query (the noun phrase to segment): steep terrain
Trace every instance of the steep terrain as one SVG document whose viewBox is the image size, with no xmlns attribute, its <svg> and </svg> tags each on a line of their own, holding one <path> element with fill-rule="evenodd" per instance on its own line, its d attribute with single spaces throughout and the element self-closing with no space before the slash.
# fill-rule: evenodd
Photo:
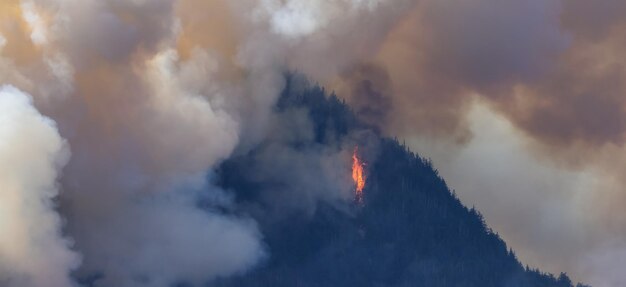
<svg viewBox="0 0 626 287">
<path fill-rule="evenodd" d="M 498 234 L 489 228 L 478 211 L 463 205 L 428 160 L 418 156 L 396 140 L 380 136 L 375 128 L 363 123 L 345 103 L 317 86 L 311 86 L 296 77 L 290 77 L 287 86 L 276 108 L 276 120 L 285 123 L 256 148 L 243 152 L 223 163 L 216 176 L 218 184 L 236 194 L 236 202 L 258 221 L 267 245 L 268 257 L 260 266 L 246 274 L 216 282 L 217 286 L 270 286 L 274 287 L 315 286 L 325 287 L 352 286 L 574 286 L 564 273 L 556 277 L 522 265 Z M 329 176 L 326 161 L 337 156 L 348 161 L 355 146 L 359 147 L 357 155 L 365 161 L 366 183 L 361 200 L 332 197 L 333 184 L 341 186 L 342 182 Z"/>
</svg>

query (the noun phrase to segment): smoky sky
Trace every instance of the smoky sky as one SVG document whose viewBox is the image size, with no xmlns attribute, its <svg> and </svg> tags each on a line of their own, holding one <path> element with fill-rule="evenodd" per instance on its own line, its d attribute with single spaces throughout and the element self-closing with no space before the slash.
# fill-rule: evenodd
<svg viewBox="0 0 626 287">
<path fill-rule="evenodd" d="M 622 180 L 618 179 L 623 167 L 621 155 L 624 149 L 624 56 L 624 4 L 620 1 L 520 1 L 422 1 L 389 35 L 376 57 L 377 64 L 387 70 L 393 90 L 393 119 L 386 131 L 416 140 L 412 147 L 432 157 L 462 196 L 487 211 L 487 219 L 515 246 L 520 246 L 523 259 L 556 272 L 559 267 L 575 276 L 588 277 L 590 282 L 614 287 L 623 284 L 624 277 L 610 270 L 624 262 L 618 255 L 608 256 L 607 249 L 621 255 L 623 248 L 623 215 L 616 206 L 624 203 Z M 479 117 L 494 117 L 510 126 L 495 129 L 508 131 L 499 135 L 508 139 L 490 136 L 496 124 L 489 121 L 476 122 Z M 561 246 L 553 246 L 542 236 L 548 234 L 562 242 Z M 506 175 L 490 169 L 494 165 L 505 171 Z M 507 209 L 508 198 L 519 198 Z M 477 165 L 485 170 L 478 175 L 473 169 Z M 534 174 L 540 168 L 548 178 Z M 488 107 L 490 111 L 477 110 L 476 106 Z M 525 201 L 520 211 L 513 207 Z M 536 250 L 546 250 L 544 257 Z M 543 214 L 533 221 L 534 214 Z M 511 156 L 500 150 L 510 150 Z"/>
<path fill-rule="evenodd" d="M 213 185 L 208 175 L 219 163 L 237 153 L 251 149 L 280 129 L 273 117 L 273 106 L 285 84 L 284 74 L 289 70 L 300 70 L 320 79 L 336 73 L 365 55 L 372 55 L 377 44 L 410 2 L 387 3 L 376 1 L 139 1 L 11 0 L 0 3 L 0 82 L 10 87 L 3 93 L 2 112 L 18 108 L 15 116 L 6 119 L 8 146 L 0 152 L 8 157 L 1 167 L 20 164 L 38 169 L 18 169 L 4 180 L 15 186 L 4 197 L 44 202 L 42 206 L 27 204 L 8 214 L 5 222 L 20 232 L 0 243 L 0 280 L 12 286 L 76 286 L 77 280 L 99 286 L 170 286 L 180 281 L 195 285 L 248 271 L 269 255 L 256 222 L 233 201 L 232 194 Z M 294 159 L 293 153 L 279 145 L 261 154 L 259 160 L 275 160 L 276 172 L 291 171 L 300 184 L 287 186 L 273 199 L 305 211 L 318 200 L 346 201 L 346 178 L 334 169 L 342 166 L 342 149 L 312 153 L 309 158 Z M 305 169 L 320 171 L 327 189 L 305 179 Z M 44 143 L 19 153 L 23 141 L 44 139 Z M 41 252 L 41 262 L 30 259 L 35 251 L 49 248 L 51 254 Z M 65 160 L 62 165 L 51 162 L 57 155 Z M 362 49 L 355 53 L 350 43 L 359 43 Z M 270 178 L 280 174 L 268 172 L 258 175 Z M 13 246 L 21 241 L 30 245 L 17 249 Z M 30 171 L 42 170 L 29 181 Z M 317 155 L 324 155 L 326 160 L 314 161 Z M 50 225 L 39 231 L 37 223 Z M 359 30 L 363 24 L 371 27 L 366 31 Z"/>
<path fill-rule="evenodd" d="M 386 70 L 372 63 L 363 63 L 349 69 L 343 74 L 342 79 L 345 86 L 338 89 L 339 93 L 347 98 L 350 105 L 359 119 L 377 131 L 384 129 L 390 124 L 390 113 L 393 107 L 393 92 L 390 79 Z"/>
<path fill-rule="evenodd" d="M 593 182 L 576 196 L 567 192 L 573 186 L 561 183 L 523 197 L 534 204 L 548 197 L 566 202 L 560 217 L 574 209 L 584 210 L 587 216 L 575 225 L 576 235 L 566 252 L 592 251 L 575 253 L 593 263 L 575 267 L 566 256 L 553 263 L 576 276 L 588 276 L 618 285 L 626 280 L 613 266 L 624 248 L 626 215 L 621 207 L 626 201 L 620 171 L 625 168 L 624 137 L 626 132 L 625 89 L 626 4 L 619 0 L 550 0 L 508 1 L 486 0 L 338 0 L 130 1 L 114 0 L 7 0 L 0 2 L 0 85 L 5 85 L 1 110 L 18 108 L 36 129 L 7 134 L 8 144 L 17 146 L 35 133 L 47 136 L 47 142 L 22 153 L 25 164 L 33 153 L 45 158 L 67 157 L 63 164 L 48 160 L 31 162 L 46 173 L 37 179 L 42 186 L 30 187 L 20 173 L 11 178 L 16 195 L 48 201 L 54 197 L 59 203 L 33 207 L 33 218 L 11 217 L 15 225 L 31 224 L 36 216 L 52 221 L 48 235 L 24 232 L 24 237 L 58 250 L 63 262 L 54 268 L 57 287 L 73 284 L 67 274 L 105 274 L 103 286 L 163 286 L 182 279 L 195 283 L 247 271 L 268 255 L 256 223 L 236 206 L 228 192 L 215 187 L 205 175 L 226 159 L 257 148 L 265 139 L 295 136 L 282 134 L 273 107 L 285 84 L 285 72 L 295 71 L 333 90 L 350 104 L 361 119 L 382 134 L 421 141 L 417 149 L 442 162 L 472 149 L 478 141 L 487 147 L 514 144 L 536 164 L 550 166 L 549 171 Z M 277 177 L 281 171 L 317 170 L 325 179 L 324 188 L 287 186 L 275 197 L 285 206 L 307 210 L 315 200 L 345 201 L 343 177 L 330 177 L 346 150 L 320 149 L 295 162 L 293 152 L 277 141 L 259 153 L 259 161 L 277 160 L 277 170 L 257 174 L 265 178 Z M 510 125 L 515 142 L 480 141 L 490 128 L 476 123 L 477 104 Z M 30 286 L 42 286 L 38 266 L 25 264 L 14 270 L 3 268 L 24 259 L 25 253 L 10 258 L 0 255 L 0 278 L 28 278 Z M 527 233 L 543 232 L 528 211 L 517 214 Z M 450 173 L 460 195 L 466 182 L 463 171 L 472 170 L 472 163 Z M 153 249 L 169 253 L 178 268 L 167 269 L 154 258 Z M 306 138 L 307 122 L 295 111 L 282 117 L 299 126 Z M 521 255 L 546 246 L 543 239 L 523 245 Z M 493 177 L 493 186 L 510 186 L 515 182 L 507 177 Z M 498 204 L 492 197 L 469 197 L 485 205 Z M 211 203 L 208 211 L 193 204 L 200 199 Z M 531 180 L 535 174 L 518 169 L 519 177 Z M 7 125 L 19 130 L 21 123 L 10 119 Z M 513 166 L 527 158 L 510 157 Z M 479 154 L 489 156 L 492 149 L 484 147 Z M 505 210 L 490 216 L 508 218 Z M 424 142 L 444 143 L 434 149 Z M 303 203 L 293 192 L 305 194 Z M 514 221 L 496 220 L 502 226 Z M 468 185 L 468 193 L 478 190 Z"/>
</svg>

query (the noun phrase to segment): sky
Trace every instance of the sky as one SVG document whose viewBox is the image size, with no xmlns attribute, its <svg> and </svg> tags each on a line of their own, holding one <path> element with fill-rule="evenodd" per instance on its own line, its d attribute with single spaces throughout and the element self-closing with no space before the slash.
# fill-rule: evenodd
<svg viewBox="0 0 626 287">
<path fill-rule="evenodd" d="M 109 285 L 130 286 L 139 275 L 147 286 L 164 286 L 180 277 L 196 282 L 247 271 L 268 255 L 255 222 L 242 214 L 204 213 L 193 204 L 202 196 L 217 210 L 236 209 L 229 193 L 212 185 L 205 175 L 223 160 L 253 147 L 276 129 L 271 109 L 284 85 L 284 72 L 296 71 L 332 90 L 352 105 L 361 119 L 375 126 L 381 133 L 405 140 L 412 149 L 431 159 L 464 203 L 481 209 L 488 223 L 515 249 L 522 262 L 552 272 L 565 271 L 575 279 L 599 286 L 626 286 L 626 278 L 620 267 L 626 264 L 626 183 L 620 173 L 626 168 L 626 54 L 626 2 L 619 0 L 461 0 L 178 0 L 2 0 L 0 4 L 0 109 L 0 163 L 7 192 L 0 194 L 0 202 L 13 202 L 0 219 L 0 225 L 16 236 L 0 240 L 0 281 L 13 286 L 42 286 L 41 276 L 55 277 L 54 287 L 72 286 L 71 272 L 86 273 L 104 269 Z M 167 268 L 153 256 L 155 249 L 170 253 L 178 268 Z M 37 262 L 27 260 L 30 251 L 48 249 Z M 206 240 L 213 240 L 205 253 L 195 251 Z M 325 194 L 323 200 L 341 200 L 342 196 Z"/>
</svg>

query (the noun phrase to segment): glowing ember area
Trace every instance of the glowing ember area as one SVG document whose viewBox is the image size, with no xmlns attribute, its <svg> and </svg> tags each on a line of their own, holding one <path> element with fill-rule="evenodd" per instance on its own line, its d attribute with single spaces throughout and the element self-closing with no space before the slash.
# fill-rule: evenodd
<svg viewBox="0 0 626 287">
<path fill-rule="evenodd" d="M 358 202 L 362 202 L 362 194 L 366 179 L 363 168 L 364 164 L 358 157 L 358 147 L 355 147 L 352 157 L 353 162 L 352 167 L 352 177 L 356 187 L 356 198 Z"/>
</svg>

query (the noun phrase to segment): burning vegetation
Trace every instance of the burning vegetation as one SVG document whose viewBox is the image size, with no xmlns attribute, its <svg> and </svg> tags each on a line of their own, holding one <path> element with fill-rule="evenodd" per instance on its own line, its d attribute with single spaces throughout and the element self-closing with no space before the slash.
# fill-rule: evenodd
<svg viewBox="0 0 626 287">
<path fill-rule="evenodd" d="M 364 164 L 362 160 L 358 156 L 358 147 L 355 147 L 352 157 L 352 177 L 355 184 L 355 195 L 357 202 L 361 203 L 362 201 L 363 190 L 365 185 L 366 177 L 364 173 Z"/>
</svg>

